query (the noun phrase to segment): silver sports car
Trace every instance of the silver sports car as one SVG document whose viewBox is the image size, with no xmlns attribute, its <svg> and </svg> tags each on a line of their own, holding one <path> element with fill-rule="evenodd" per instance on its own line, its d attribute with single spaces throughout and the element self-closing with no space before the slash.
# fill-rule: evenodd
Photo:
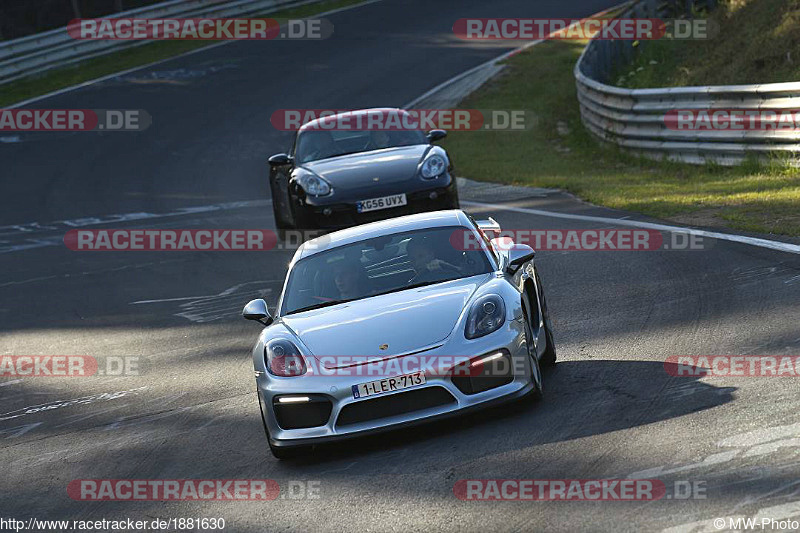
<svg viewBox="0 0 800 533">
<path fill-rule="evenodd" d="M 262 418 L 272 453 L 279 459 L 305 453 L 311 445 L 424 422 L 527 396 L 538 399 L 542 396 L 542 365 L 555 363 L 556 353 L 543 289 L 533 261 L 534 251 L 528 246 L 511 242 L 507 237 L 489 238 L 501 229 L 493 219 L 477 222 L 461 210 L 448 210 L 411 215 L 345 229 L 304 243 L 293 256 L 274 317 L 269 314 L 265 300 L 253 300 L 244 307 L 243 317 L 265 324 L 252 353 Z"/>
</svg>

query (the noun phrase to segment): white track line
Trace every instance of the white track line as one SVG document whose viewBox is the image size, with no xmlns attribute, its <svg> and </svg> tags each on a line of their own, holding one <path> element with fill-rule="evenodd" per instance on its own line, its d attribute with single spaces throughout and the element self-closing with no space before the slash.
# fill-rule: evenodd
<svg viewBox="0 0 800 533">
<path fill-rule="evenodd" d="M 441 83 L 410 102 L 401 107 L 404 109 L 410 109 L 426 98 L 438 92 L 448 86 L 458 81 L 483 68 L 497 63 L 515 55 L 537 44 L 541 43 L 545 39 L 539 39 L 527 43 L 467 70 Z M 627 1 L 620 4 L 616 5 L 590 16 L 590 18 L 597 18 L 609 12 L 622 7 L 631 2 Z"/>
<path fill-rule="evenodd" d="M 441 83 L 410 102 L 401 107 L 404 109 L 411 109 L 421 101 L 438 92 L 450 85 L 466 77 L 479 70 L 488 66 L 493 65 L 524 50 L 541 42 L 542 39 L 530 42 L 524 45 L 487 61 L 465 71 Z"/>
<path fill-rule="evenodd" d="M 478 202 L 461 201 L 461 205 L 479 207 L 516 212 L 540 216 L 624 226 L 636 227 L 661 231 L 681 233 L 750 245 L 789 253 L 800 254 L 800 245 L 777 241 L 734 234 L 722 233 L 677 226 L 625 219 L 554 212 L 544 210 L 518 207 L 499 204 L 490 204 Z"/>
<path fill-rule="evenodd" d="M 63 94 L 107 80 L 154 66 L 176 59 L 184 57 L 236 42 L 240 42 L 237 40 L 229 40 L 218 43 L 216 43 L 146 64 L 127 69 L 61 89 L 6 106 L 4 109 L 13 109 Z M 351 6 L 345 6 L 311 16 L 317 18 L 364 6 L 382 1 L 383 0 L 368 0 Z"/>
</svg>

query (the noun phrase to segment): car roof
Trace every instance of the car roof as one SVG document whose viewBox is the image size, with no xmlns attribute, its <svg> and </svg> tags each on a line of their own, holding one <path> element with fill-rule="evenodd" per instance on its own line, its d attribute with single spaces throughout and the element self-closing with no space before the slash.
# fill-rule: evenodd
<svg viewBox="0 0 800 533">
<path fill-rule="evenodd" d="M 322 124 L 337 120 L 342 117 L 365 115 L 372 113 L 396 113 L 404 116 L 410 114 L 406 110 L 398 108 L 371 108 L 367 109 L 345 111 L 340 113 L 327 115 L 310 121 L 304 124 L 299 128 L 298 133 L 302 132 L 309 129 L 322 130 L 326 129 L 319 126 Z"/>
<path fill-rule="evenodd" d="M 333 232 L 305 242 L 295 253 L 292 263 L 309 256 L 344 245 L 378 236 L 429 228 L 452 226 L 471 227 L 470 220 L 462 210 L 452 210 L 425 212 L 388 219 L 357 226 Z"/>
</svg>

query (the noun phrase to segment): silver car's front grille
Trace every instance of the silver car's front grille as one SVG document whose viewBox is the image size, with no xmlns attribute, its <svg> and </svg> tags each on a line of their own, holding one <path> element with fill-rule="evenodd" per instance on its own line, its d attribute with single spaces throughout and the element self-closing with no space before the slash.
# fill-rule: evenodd
<svg viewBox="0 0 800 533">
<path fill-rule="evenodd" d="M 446 405 L 457 401 L 444 387 L 432 386 L 423 388 L 365 400 L 349 404 L 342 409 L 337 419 L 337 426 L 345 426 L 390 417 L 439 406 Z"/>
</svg>

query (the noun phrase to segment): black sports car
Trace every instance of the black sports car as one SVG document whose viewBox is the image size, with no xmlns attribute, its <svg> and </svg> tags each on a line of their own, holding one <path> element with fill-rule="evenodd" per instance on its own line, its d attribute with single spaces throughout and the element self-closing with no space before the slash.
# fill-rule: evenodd
<svg viewBox="0 0 800 533">
<path fill-rule="evenodd" d="M 290 154 L 280 153 L 269 158 L 270 170 L 269 177 L 275 221 L 278 229 L 337 229 L 406 214 L 459 207 L 458 194 L 450 160 L 445 150 L 432 143 L 447 136 L 445 131 L 434 129 L 426 134 L 419 130 L 401 129 L 334 129 L 329 126 L 363 115 L 388 112 L 403 115 L 408 112 L 398 109 L 371 109 L 326 116 L 304 124 L 296 133 Z"/>
</svg>

